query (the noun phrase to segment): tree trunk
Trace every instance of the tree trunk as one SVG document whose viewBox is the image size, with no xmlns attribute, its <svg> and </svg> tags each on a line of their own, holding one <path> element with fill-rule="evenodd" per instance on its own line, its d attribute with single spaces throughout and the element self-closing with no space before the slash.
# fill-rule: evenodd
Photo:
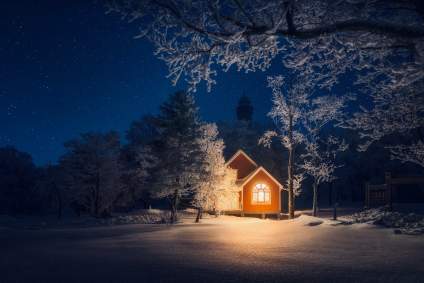
<svg viewBox="0 0 424 283">
<path fill-rule="evenodd" d="M 288 173 L 288 209 L 289 219 L 293 219 L 294 217 L 294 200 L 293 181 L 293 150 L 291 149 L 289 149 L 289 154 Z"/>
<path fill-rule="evenodd" d="M 329 196 L 328 194 L 329 198 L 329 206 L 332 206 L 333 202 L 333 185 L 331 181 L 329 184 Z"/>
<path fill-rule="evenodd" d="M 61 219 L 62 217 L 62 213 L 63 205 L 62 196 L 60 191 L 56 186 L 57 208 L 57 215 L 58 219 Z"/>
<path fill-rule="evenodd" d="M 95 217 L 99 217 L 100 215 L 100 177 L 98 172 L 96 176 L 96 177 L 94 202 L 94 213 Z"/>
<path fill-rule="evenodd" d="M 130 195 L 132 208 L 135 208 L 136 206 L 137 200 L 135 194 L 135 190 L 134 186 L 131 186 L 130 189 Z"/>
<path fill-rule="evenodd" d="M 318 190 L 318 185 L 316 181 L 314 181 L 313 186 L 313 216 L 317 216 L 318 202 L 317 204 L 318 197 L 318 193 L 317 188 Z"/>
<path fill-rule="evenodd" d="M 294 196 L 293 183 L 293 179 L 294 171 L 293 173 L 294 159 L 294 147 L 293 143 L 292 122 L 293 118 L 290 114 L 289 121 L 289 129 L 288 134 L 290 143 L 291 143 L 290 147 L 288 151 L 289 155 L 288 159 L 288 209 L 289 219 L 293 219 L 294 217 Z"/>
<path fill-rule="evenodd" d="M 333 196 L 334 194 L 333 205 L 333 220 L 337 220 L 337 214 L 338 200 L 337 187 L 334 188 L 334 192 Z"/>
<path fill-rule="evenodd" d="M 202 218 L 202 209 L 200 206 L 197 210 L 197 214 L 195 222 L 198 223 L 199 223 L 201 218 Z"/>
<path fill-rule="evenodd" d="M 176 223 L 178 219 L 177 211 L 178 203 L 178 189 L 175 189 L 173 198 L 171 204 L 171 223 Z"/>
</svg>

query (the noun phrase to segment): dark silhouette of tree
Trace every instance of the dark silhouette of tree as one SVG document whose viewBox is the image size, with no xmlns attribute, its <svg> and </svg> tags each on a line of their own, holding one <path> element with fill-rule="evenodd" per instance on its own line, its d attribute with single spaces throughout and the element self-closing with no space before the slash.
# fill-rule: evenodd
<svg viewBox="0 0 424 283">
<path fill-rule="evenodd" d="M 141 202 L 146 209 L 150 206 L 151 194 L 149 182 L 152 182 L 152 171 L 156 164 L 157 160 L 153 151 L 158 134 L 155 122 L 155 117 L 150 115 L 146 115 L 132 122 L 129 129 L 125 135 L 129 143 L 122 148 L 120 159 L 122 173 L 121 176 L 123 188 L 124 189 L 120 198 L 120 205 L 128 207 L 134 207 Z"/>
<path fill-rule="evenodd" d="M 109 215 L 112 210 L 121 190 L 119 160 L 120 146 L 119 135 L 115 132 L 110 132 L 105 134 L 95 133 L 89 133 L 83 134 L 78 138 L 65 143 L 66 153 L 61 160 L 61 165 L 64 169 L 66 173 L 66 183 L 69 195 L 73 198 L 71 200 L 73 206 L 81 208 L 96 217 Z"/>
<path fill-rule="evenodd" d="M 0 149 L 0 212 L 13 214 L 22 213 L 31 213 L 39 209 L 38 204 L 38 198 L 35 186 L 37 171 L 31 156 L 12 147 L 4 147 Z"/>
<path fill-rule="evenodd" d="M 39 173 L 37 179 L 37 188 L 41 198 L 42 208 L 42 213 L 55 213 L 58 219 L 62 218 L 64 208 L 67 203 L 66 189 L 65 184 L 65 177 L 63 168 L 57 165 L 49 165 L 39 169 Z"/>
</svg>

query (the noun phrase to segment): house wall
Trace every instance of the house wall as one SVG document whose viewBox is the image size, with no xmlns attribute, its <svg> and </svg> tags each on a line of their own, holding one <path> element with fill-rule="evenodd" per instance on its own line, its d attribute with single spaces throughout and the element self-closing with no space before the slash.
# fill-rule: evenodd
<svg viewBox="0 0 424 283">
<path fill-rule="evenodd" d="M 279 213 L 281 210 L 281 204 L 280 200 L 281 196 L 279 187 L 267 174 L 260 170 L 243 188 L 243 211 L 247 213 Z M 271 192 L 271 204 L 263 204 L 257 205 L 251 203 L 252 199 L 252 191 L 256 184 L 261 183 L 266 185 L 270 188 Z"/>
<path fill-rule="evenodd" d="M 240 179 L 244 178 L 257 168 L 256 167 L 256 166 L 249 161 L 243 154 L 239 154 L 229 165 L 232 169 L 237 169 L 237 178 Z"/>
</svg>

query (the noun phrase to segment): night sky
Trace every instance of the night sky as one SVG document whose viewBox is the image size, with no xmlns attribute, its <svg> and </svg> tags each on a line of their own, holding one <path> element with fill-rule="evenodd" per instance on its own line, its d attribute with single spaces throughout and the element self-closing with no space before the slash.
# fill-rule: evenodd
<svg viewBox="0 0 424 283">
<path fill-rule="evenodd" d="M 158 107 L 170 93 L 186 87 L 183 81 L 175 88 L 166 77 L 167 69 L 163 62 L 154 57 L 152 44 L 142 39 L 134 39 L 138 26 L 121 21 L 118 15 L 106 15 L 102 3 L 89 1 L 21 1 L 7 0 L 2 2 L 0 13 L 0 63 L 0 146 L 11 145 L 32 155 L 36 164 L 41 165 L 55 162 L 63 152 L 63 142 L 77 136 L 82 132 L 116 130 L 124 134 L 131 121 L 147 113 L 157 113 Z M 209 121 L 235 121 L 235 109 L 238 99 L 244 91 L 251 99 L 255 109 L 254 120 L 265 121 L 267 112 L 271 106 L 269 89 L 266 88 L 266 75 L 276 73 L 279 64 L 274 62 L 275 66 L 265 73 L 259 72 L 248 75 L 234 71 L 219 74 L 218 83 L 213 89 L 211 93 L 207 93 L 203 84 L 195 95 L 203 119 Z"/>
</svg>

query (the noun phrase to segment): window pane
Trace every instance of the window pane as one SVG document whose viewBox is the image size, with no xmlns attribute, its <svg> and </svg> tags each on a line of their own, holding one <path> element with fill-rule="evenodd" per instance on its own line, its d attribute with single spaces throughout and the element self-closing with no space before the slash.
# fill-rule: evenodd
<svg viewBox="0 0 424 283">
<path fill-rule="evenodd" d="M 264 190 L 263 192 L 262 190 L 258 192 L 258 201 L 260 202 L 264 202 Z"/>
<path fill-rule="evenodd" d="M 259 183 L 260 184 L 256 184 L 252 191 L 252 203 L 256 203 L 259 204 L 264 203 L 262 204 L 270 203 L 270 197 L 271 199 L 270 190 L 265 184 Z"/>
<path fill-rule="evenodd" d="M 269 202 L 270 200 L 270 193 L 269 192 L 265 192 L 265 202 Z"/>
</svg>

